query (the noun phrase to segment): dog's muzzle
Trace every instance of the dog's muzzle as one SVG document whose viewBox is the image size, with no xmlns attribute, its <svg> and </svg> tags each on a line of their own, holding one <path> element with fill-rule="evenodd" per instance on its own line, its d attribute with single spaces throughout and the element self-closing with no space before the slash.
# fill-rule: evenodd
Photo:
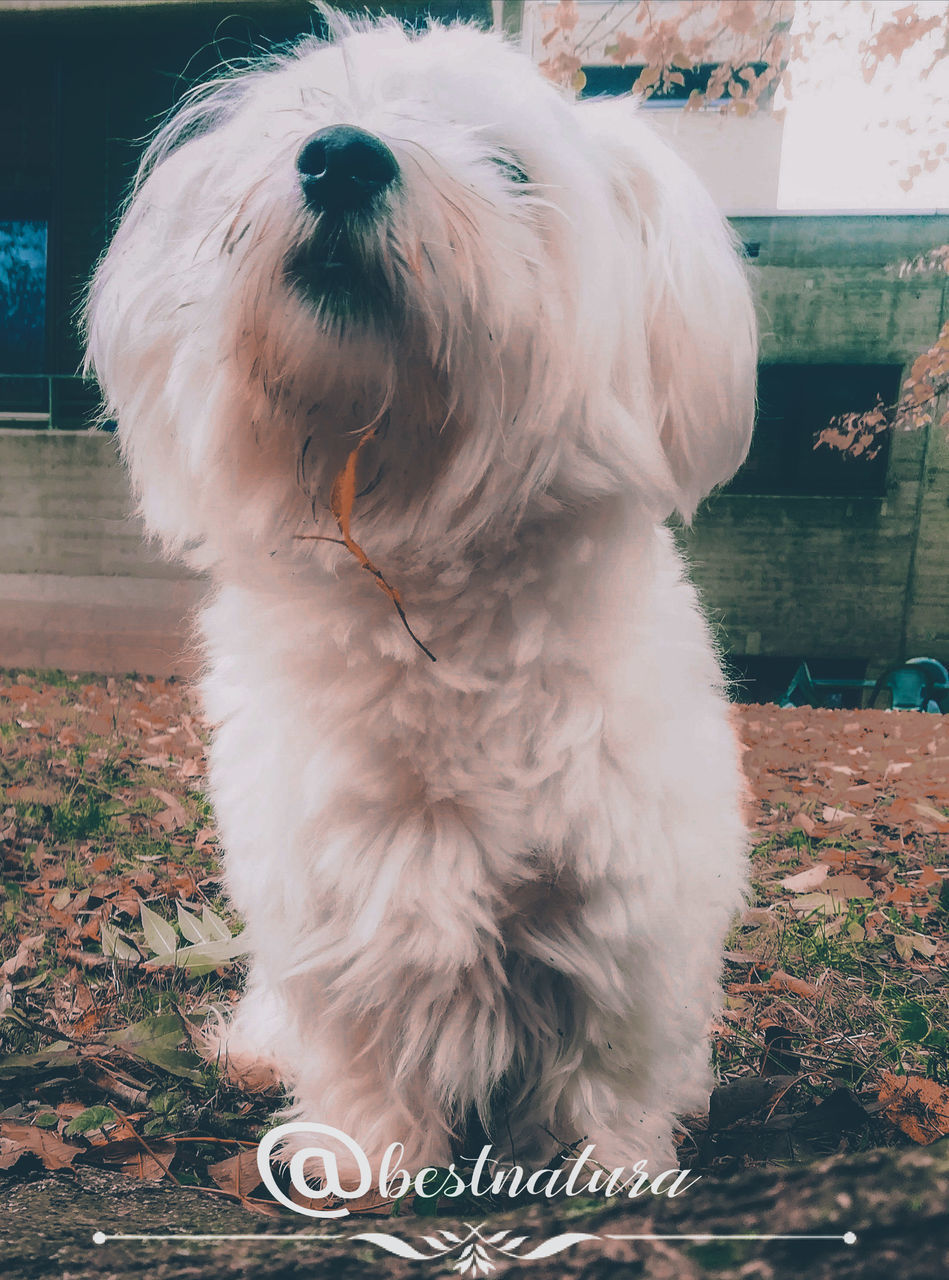
<svg viewBox="0 0 949 1280">
<path fill-rule="evenodd" d="M 399 167 L 392 152 L 381 139 L 362 129 L 347 125 L 337 125 L 320 129 L 308 139 L 298 154 L 296 164 L 305 201 L 310 210 L 317 214 L 337 215 L 368 210 L 379 196 L 394 183 L 399 174 Z"/>
</svg>

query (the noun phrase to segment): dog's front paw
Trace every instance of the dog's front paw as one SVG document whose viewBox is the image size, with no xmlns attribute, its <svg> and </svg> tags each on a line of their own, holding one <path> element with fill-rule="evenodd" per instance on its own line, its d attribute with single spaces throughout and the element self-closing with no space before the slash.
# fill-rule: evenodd
<svg viewBox="0 0 949 1280">
<path fill-rule="evenodd" d="M 283 1076 L 272 1037 L 269 1042 L 261 1035 L 254 1033 L 263 1029 L 256 1027 L 248 1009 L 242 1004 L 234 1017 L 230 1021 L 214 1010 L 201 1029 L 193 1037 L 196 1050 L 208 1062 L 217 1066 L 228 1082 L 247 1092 L 267 1092 L 279 1087 Z"/>
</svg>

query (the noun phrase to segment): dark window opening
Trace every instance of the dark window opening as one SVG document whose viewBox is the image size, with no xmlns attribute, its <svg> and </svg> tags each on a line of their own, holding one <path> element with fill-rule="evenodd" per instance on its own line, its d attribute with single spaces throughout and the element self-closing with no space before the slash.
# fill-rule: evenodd
<svg viewBox="0 0 949 1280">
<path fill-rule="evenodd" d="M 898 398 L 901 366 L 824 364 L 816 365 L 772 364 L 759 367 L 758 412 L 751 448 L 744 464 L 724 491 L 733 494 L 840 496 L 882 496 L 885 492 L 889 444 L 886 436 L 876 457 L 853 457 L 826 446 L 814 447 L 817 435 L 835 415 L 870 410 L 879 398 L 888 406 Z"/>
<path fill-rule="evenodd" d="M 94 382 L 78 376 L 47 374 L 25 375 L 7 375 L 0 372 L 0 428 L 31 429 L 86 430 L 97 424 L 100 402 L 99 392 Z"/>
<path fill-rule="evenodd" d="M 581 67 L 586 80 L 579 96 L 583 98 L 602 96 L 618 96 L 631 92 L 639 76 L 645 69 L 645 64 L 631 64 L 626 66 L 606 65 L 590 65 Z M 705 93 L 712 75 L 720 64 L 709 63 L 686 69 L 672 68 L 683 79 L 683 84 L 670 82 L 665 75 L 651 94 L 644 100 L 647 105 L 679 106 L 686 102 L 694 91 Z M 767 68 L 767 63 L 749 64 L 756 75 L 761 75 Z M 732 94 L 726 84 L 718 101 L 730 98 Z M 744 88 L 748 86 L 739 78 L 736 82 Z"/>
</svg>

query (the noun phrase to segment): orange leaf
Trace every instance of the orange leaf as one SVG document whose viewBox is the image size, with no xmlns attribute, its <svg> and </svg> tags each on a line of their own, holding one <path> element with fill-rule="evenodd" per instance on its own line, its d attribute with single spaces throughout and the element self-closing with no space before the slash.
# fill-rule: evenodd
<svg viewBox="0 0 949 1280">
<path fill-rule="evenodd" d="M 777 991 L 783 991 L 812 1000 L 816 999 L 818 995 L 818 988 L 810 983 L 792 976 L 783 971 L 779 970 L 772 974 L 769 983 L 770 987 Z"/>
<path fill-rule="evenodd" d="M 399 592 L 390 585 L 382 573 L 373 563 L 351 534 L 351 518 L 356 495 L 356 478 L 359 455 L 363 448 L 376 437 L 375 427 L 366 431 L 356 446 L 350 453 L 343 467 L 334 480 L 331 492 L 330 506 L 340 531 L 345 546 L 355 557 L 363 568 L 372 575 L 376 583 L 393 603 L 406 630 L 418 647 L 434 662 L 435 656 L 412 631 L 406 616 Z"/>
<path fill-rule="evenodd" d="M 82 1151 L 82 1147 L 66 1144 L 49 1131 L 25 1124 L 3 1122 L 0 1126 L 0 1137 L 6 1141 L 0 1153 L 0 1167 L 9 1168 L 16 1162 L 20 1155 L 28 1152 L 39 1158 L 45 1168 L 55 1171 L 69 1166 Z"/>
<path fill-rule="evenodd" d="M 260 1185 L 262 1181 L 257 1162 L 257 1148 L 251 1148 L 217 1163 L 208 1166 L 208 1172 L 221 1189 L 241 1199 L 245 1198 Z"/>
<path fill-rule="evenodd" d="M 879 1097 L 890 1120 L 919 1145 L 927 1145 L 949 1133 L 949 1089 L 927 1078 L 913 1075 L 900 1078 L 888 1072 L 883 1076 Z"/>
<path fill-rule="evenodd" d="M 143 1181 L 158 1182 L 168 1175 L 170 1165 L 176 1155 L 176 1147 L 172 1142 L 149 1139 L 147 1150 L 136 1137 L 113 1140 L 95 1147 L 91 1156 L 86 1156 L 86 1162 L 121 1168 L 123 1174 Z"/>
<path fill-rule="evenodd" d="M 793 825 L 804 831 L 809 837 L 814 838 L 817 832 L 817 826 L 811 818 L 803 811 L 796 814 L 792 820 Z"/>
</svg>

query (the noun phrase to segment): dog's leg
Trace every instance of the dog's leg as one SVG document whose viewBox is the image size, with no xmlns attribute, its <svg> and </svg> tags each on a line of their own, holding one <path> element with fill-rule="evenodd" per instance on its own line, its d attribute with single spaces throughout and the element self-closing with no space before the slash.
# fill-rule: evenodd
<svg viewBox="0 0 949 1280">
<path fill-rule="evenodd" d="M 355 1139 L 375 1169 L 389 1148 L 396 1144 L 396 1162 L 414 1173 L 426 1166 L 445 1167 L 451 1159 L 453 1138 L 467 1095 L 464 1076 L 472 1070 L 464 1049 L 477 1056 L 468 1036 L 463 1042 L 452 1031 L 452 1005 L 456 1031 L 469 1022 L 457 1012 L 465 1004 L 464 979 L 456 972 L 439 973 L 391 972 L 393 993 L 380 1002 L 378 990 L 348 983 L 337 989 L 332 982 L 302 980 L 289 985 L 299 1028 L 292 1080 L 293 1118 L 331 1125 Z M 397 957 L 389 956 L 390 967 L 397 969 Z"/>
<path fill-rule="evenodd" d="M 447 1165 L 471 1107 L 485 1101 L 516 1048 L 507 1015 L 503 970 L 496 948 L 474 903 L 466 911 L 434 902 L 431 880 L 424 878 L 403 890 L 413 895 L 415 905 L 381 910 L 373 933 L 354 934 L 332 952 L 317 955 L 312 968 L 288 978 L 283 987 L 296 1031 L 290 1075 L 294 1118 L 331 1125 L 354 1138 L 375 1167 L 391 1144 L 399 1144 L 398 1158 L 409 1170 Z"/>
<path fill-rule="evenodd" d="M 510 921 L 506 930 L 510 948 L 508 968 L 525 1080 L 520 1107 L 510 1112 L 519 1145 L 528 1150 L 546 1135 L 565 1146 L 594 1144 L 593 1160 L 611 1168 L 645 1159 L 653 1175 L 676 1166 L 672 1135 L 675 1114 L 705 1105 L 711 1082 L 707 1027 L 721 996 L 716 982 L 718 937 L 692 939 L 688 947 L 663 921 L 670 912 L 660 911 L 631 929 L 626 904 L 634 900 L 635 887 L 605 882 L 548 897 L 547 908 Z"/>
<path fill-rule="evenodd" d="M 287 1073 L 286 1063 L 293 1060 L 294 1054 L 290 1040 L 293 1035 L 286 1000 L 258 971 L 252 971 L 237 1008 L 228 1015 L 215 1012 L 203 1027 L 198 1047 L 207 1059 L 215 1063 L 233 1083 L 251 1091 L 275 1087 Z"/>
</svg>

